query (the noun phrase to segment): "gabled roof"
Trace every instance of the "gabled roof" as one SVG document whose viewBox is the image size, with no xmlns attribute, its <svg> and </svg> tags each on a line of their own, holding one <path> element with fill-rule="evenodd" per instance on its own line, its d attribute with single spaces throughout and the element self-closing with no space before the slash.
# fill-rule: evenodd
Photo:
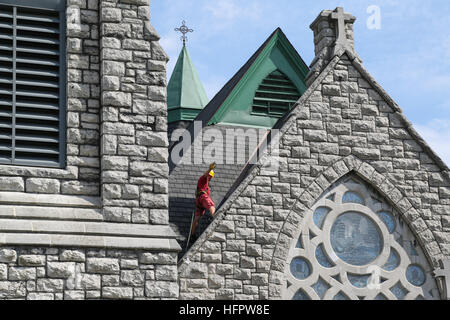
<svg viewBox="0 0 450 320">
<path fill-rule="evenodd" d="M 304 94 L 299 100 L 294 108 L 278 121 L 274 128 L 279 130 L 276 137 L 272 137 L 273 130 L 266 136 L 267 143 L 263 143 L 257 152 L 264 156 L 260 156 L 256 164 L 247 163 L 233 185 L 223 199 L 221 203 L 217 208 L 214 221 L 210 224 L 193 246 L 188 249 L 179 263 L 181 269 L 185 264 L 202 246 L 215 230 L 217 226 L 224 218 L 226 212 L 250 183 L 260 172 L 263 168 L 263 164 L 267 160 L 266 156 L 270 154 L 269 149 L 273 143 L 279 143 L 279 139 L 292 127 L 297 120 L 301 112 L 302 107 L 308 102 L 312 94 L 323 81 L 329 73 L 333 70 L 344 55 L 347 55 L 352 65 L 385 101 L 394 110 L 395 114 L 404 125 L 406 130 L 411 136 L 424 150 L 439 168 L 444 178 L 450 181 L 450 169 L 419 135 L 405 116 L 402 110 L 381 86 L 376 81 L 365 68 L 360 61 L 358 56 L 349 50 L 343 50 L 337 53 L 315 79 Z"/>
<path fill-rule="evenodd" d="M 259 85 L 268 75 L 276 70 L 282 71 L 294 84 L 302 95 L 306 90 L 306 79 L 309 69 L 304 61 L 286 37 L 281 28 L 277 28 L 253 55 L 229 81 L 224 86 L 197 116 L 194 121 L 200 121 L 203 127 L 216 124 L 229 125 L 235 125 L 241 127 L 256 127 L 270 129 L 277 123 L 279 119 L 266 116 L 251 116 L 249 111 L 241 112 L 244 108 L 249 108 L 252 102 L 255 93 Z M 193 144 L 196 137 L 193 123 L 187 128 Z M 170 143 L 171 150 L 177 142 Z M 170 165 L 172 171 L 174 166 L 172 162 Z"/>
<path fill-rule="evenodd" d="M 184 120 L 193 120 L 204 107 L 205 107 L 209 100 L 185 45 L 183 47 L 179 56 L 175 67 L 168 85 L 167 98 L 169 117 L 168 122 L 172 122 Z"/>
<path fill-rule="evenodd" d="M 286 76 L 295 87 L 300 95 L 307 91 L 306 79 L 309 69 L 301 57 L 280 28 L 277 28 L 267 40 L 244 66 L 233 78 L 230 82 L 230 86 L 225 86 L 223 91 L 219 92 L 217 100 L 207 106 L 211 108 L 214 113 L 209 120 L 208 125 L 218 124 L 247 126 L 270 129 L 277 122 L 278 117 L 254 114 L 252 108 L 256 91 L 266 77 L 273 73 L 281 73 Z"/>
<path fill-rule="evenodd" d="M 219 92 L 209 104 L 203 109 L 195 120 L 202 122 L 202 134 L 212 126 L 226 135 L 226 129 L 238 129 L 245 130 L 249 127 L 238 123 L 230 124 L 218 122 L 211 125 L 211 121 L 215 115 L 222 113 L 222 108 L 233 108 L 232 104 L 227 105 L 228 101 L 239 94 L 248 83 L 249 78 L 254 77 L 256 85 L 255 91 L 263 80 L 277 69 L 281 71 L 292 79 L 296 79 L 299 92 L 303 93 L 307 89 L 304 81 L 308 72 L 307 66 L 289 42 L 279 27 L 224 87 Z M 186 248 L 185 241 L 189 233 L 192 213 L 195 208 L 194 193 L 198 178 L 205 172 L 207 165 L 214 159 L 203 159 L 206 165 L 189 162 L 175 165 L 170 157 L 169 198 L 169 218 L 170 224 L 177 234 L 182 247 Z M 247 167 L 246 163 L 236 163 L 234 164 L 220 164 L 216 169 L 216 175 L 211 186 L 213 190 L 212 197 L 218 209 L 226 199 L 239 177 L 243 175 L 243 169 Z M 258 149 L 257 143 L 262 141 L 250 141 L 247 145 L 244 140 L 244 145 L 238 145 L 233 150 L 233 159 L 237 159 L 238 148 L 245 151 L 245 162 L 258 154 L 254 152 Z M 191 135 L 191 147 L 196 133 L 193 122 L 187 129 Z M 200 224 L 199 231 L 200 235 L 209 223 L 205 222 Z M 209 141 L 202 141 L 203 149 L 208 145 Z M 279 54 L 283 53 L 281 57 L 270 57 L 271 54 Z M 224 144 L 223 154 L 229 151 Z M 269 68 L 263 64 L 268 62 L 272 64 Z M 172 155 L 172 151 L 175 144 L 172 144 L 169 154 Z M 275 117 L 275 122 L 269 126 L 271 127 L 279 120 Z M 262 127 L 268 134 L 267 128 Z"/>
</svg>

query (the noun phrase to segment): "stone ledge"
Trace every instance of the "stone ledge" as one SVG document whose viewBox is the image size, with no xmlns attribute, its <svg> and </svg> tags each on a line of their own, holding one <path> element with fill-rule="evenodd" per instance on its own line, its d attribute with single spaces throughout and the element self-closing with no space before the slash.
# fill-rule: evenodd
<svg viewBox="0 0 450 320">
<path fill-rule="evenodd" d="M 13 192 L 0 192 L 0 204 L 23 205 L 34 205 L 43 206 L 64 207 L 89 208 L 101 208 L 101 201 L 99 197 L 77 196 L 62 195 L 36 194 Z"/>
<path fill-rule="evenodd" d="M 78 247 L 106 249 L 150 250 L 153 251 L 171 251 L 176 252 L 181 251 L 181 248 L 175 239 L 144 238 L 122 237 L 100 236 L 76 235 L 37 234 L 21 233 L 0 233 L 0 245 L 5 245 L 9 246 L 16 245 L 25 246 L 64 247 Z"/>
<path fill-rule="evenodd" d="M 0 233 L 20 233 L 37 234 L 41 233 L 50 234 L 76 235 L 89 236 L 102 236 L 125 237 L 135 237 L 143 239 L 153 238 L 170 239 L 175 239 L 176 235 L 169 226 L 158 226 L 148 225 L 96 222 L 64 221 L 36 220 L 16 219 L 0 219 Z"/>
<path fill-rule="evenodd" d="M 72 220 L 95 221 L 103 221 L 103 216 L 101 213 L 101 209 L 79 208 L 50 207 L 27 206 L 0 205 L 0 218 L 29 219 L 61 220 Z"/>
</svg>

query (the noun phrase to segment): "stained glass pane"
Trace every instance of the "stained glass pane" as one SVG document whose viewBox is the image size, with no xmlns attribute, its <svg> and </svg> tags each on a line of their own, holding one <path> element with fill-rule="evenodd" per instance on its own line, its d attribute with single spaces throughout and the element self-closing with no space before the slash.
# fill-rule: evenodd
<svg viewBox="0 0 450 320">
<path fill-rule="evenodd" d="M 407 268 L 406 273 L 406 277 L 409 282 L 415 286 L 419 287 L 423 285 L 424 284 L 426 280 L 426 276 L 425 272 L 422 267 L 421 267 L 417 265 L 411 265 Z"/>
<path fill-rule="evenodd" d="M 342 282 L 340 276 L 340 274 L 336 274 L 338 275 L 330 276 L 338 282 L 341 283 Z"/>
<path fill-rule="evenodd" d="M 414 245 L 413 241 L 411 241 L 409 242 L 410 250 L 410 255 L 413 256 L 417 256 L 419 255 Z"/>
<path fill-rule="evenodd" d="M 397 252 L 395 252 L 395 250 L 391 248 L 390 256 L 389 256 L 388 260 L 384 266 L 383 267 L 384 270 L 388 271 L 392 271 L 396 269 L 399 265 L 400 263 L 400 259 Z"/>
<path fill-rule="evenodd" d="M 354 212 L 349 212 L 343 214 L 337 218 L 331 229 L 331 244 L 338 257 L 349 264 L 359 266 L 365 265 L 371 262 L 377 258 L 381 252 L 382 246 L 382 241 L 380 233 L 374 222 L 369 218 L 362 214 Z"/>
<path fill-rule="evenodd" d="M 310 267 L 308 262 L 303 258 L 301 258 L 297 257 L 292 260 L 290 267 L 291 272 L 293 276 L 300 280 L 303 280 L 307 278 L 311 273 Z"/>
<path fill-rule="evenodd" d="M 330 268 L 334 266 L 334 264 L 329 260 L 324 251 L 323 245 L 321 243 L 316 249 L 316 258 L 319 263 L 320 264 L 324 267 L 326 268 Z"/>
<path fill-rule="evenodd" d="M 406 296 L 408 292 L 399 282 L 395 286 L 390 289 L 392 293 L 396 296 L 398 300 L 403 300 L 405 296 Z"/>
<path fill-rule="evenodd" d="M 349 300 L 349 299 L 344 293 L 340 292 L 332 299 L 335 300 Z"/>
<path fill-rule="evenodd" d="M 362 197 L 358 194 L 354 192 L 350 191 L 349 191 L 345 193 L 342 199 L 342 203 L 355 203 L 364 205 L 364 201 Z"/>
<path fill-rule="evenodd" d="M 378 294 L 375 298 L 375 300 L 387 300 L 387 298 L 382 294 Z"/>
<path fill-rule="evenodd" d="M 395 230 L 396 225 L 393 216 L 389 212 L 381 211 L 383 212 L 378 212 L 377 214 L 382 221 L 383 221 L 387 228 L 389 232 L 389 233 L 393 233 Z"/>
<path fill-rule="evenodd" d="M 330 209 L 325 207 L 319 207 L 321 208 L 317 208 L 314 213 L 313 218 L 315 224 L 318 228 L 322 228 L 323 224 L 323 222 L 326 216 L 330 211 Z"/>
<path fill-rule="evenodd" d="M 321 299 L 324 297 L 327 291 L 330 287 L 323 279 L 319 277 L 319 279 L 317 283 L 312 286 Z"/>
<path fill-rule="evenodd" d="M 380 204 L 383 203 L 379 200 L 373 197 L 372 196 L 373 204 Z"/>
<path fill-rule="evenodd" d="M 348 274 L 347 276 L 349 280 L 352 285 L 358 288 L 363 288 L 367 287 L 368 281 L 370 277 L 370 275 L 356 275 Z"/>
<path fill-rule="evenodd" d="M 292 299 L 293 300 L 311 300 L 310 298 L 303 290 L 299 290 L 294 296 Z"/>
<path fill-rule="evenodd" d="M 297 242 L 296 247 L 297 248 L 303 248 L 302 244 L 301 235 L 300 236 Z"/>
</svg>

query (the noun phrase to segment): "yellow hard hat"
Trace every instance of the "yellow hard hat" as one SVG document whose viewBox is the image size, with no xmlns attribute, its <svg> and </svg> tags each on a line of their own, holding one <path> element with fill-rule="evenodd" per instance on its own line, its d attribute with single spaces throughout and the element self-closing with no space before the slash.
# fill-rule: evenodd
<svg viewBox="0 0 450 320">
<path fill-rule="evenodd" d="M 213 177 L 215 176 L 215 173 L 212 169 L 209 173 L 210 176 Z"/>
</svg>

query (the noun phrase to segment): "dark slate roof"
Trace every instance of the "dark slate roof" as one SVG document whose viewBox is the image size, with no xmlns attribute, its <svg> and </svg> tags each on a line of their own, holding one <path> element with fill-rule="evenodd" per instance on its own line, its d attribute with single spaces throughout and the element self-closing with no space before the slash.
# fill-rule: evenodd
<svg viewBox="0 0 450 320">
<path fill-rule="evenodd" d="M 195 193 L 198 180 L 203 173 L 208 169 L 208 165 L 215 159 L 203 159 L 203 164 L 199 165 L 193 164 L 180 164 L 174 168 L 169 177 L 169 221 L 182 247 L 185 248 L 185 243 L 189 234 L 189 229 L 191 224 L 192 214 L 195 208 Z M 217 163 L 215 178 L 211 182 L 212 198 L 218 209 L 225 198 L 245 167 L 247 162 L 255 150 L 252 146 L 257 145 L 258 141 L 254 139 L 246 139 L 246 143 L 240 146 L 245 152 L 245 163 L 237 163 L 238 140 L 236 138 L 234 150 L 234 164 L 223 164 Z M 225 138 L 227 129 L 237 129 L 248 130 L 248 128 L 242 128 L 234 126 L 215 125 L 203 128 L 203 133 L 210 129 L 215 129 L 220 130 Z M 201 234 L 208 225 L 207 217 L 205 217 L 196 233 Z M 211 143 L 203 141 L 203 149 Z M 225 156 L 226 146 L 224 142 L 223 153 Z"/>
<path fill-rule="evenodd" d="M 178 129 L 185 130 L 190 125 L 192 121 L 177 121 L 168 124 L 168 135 L 169 141 L 171 141 L 171 137 L 173 132 Z"/>
</svg>

